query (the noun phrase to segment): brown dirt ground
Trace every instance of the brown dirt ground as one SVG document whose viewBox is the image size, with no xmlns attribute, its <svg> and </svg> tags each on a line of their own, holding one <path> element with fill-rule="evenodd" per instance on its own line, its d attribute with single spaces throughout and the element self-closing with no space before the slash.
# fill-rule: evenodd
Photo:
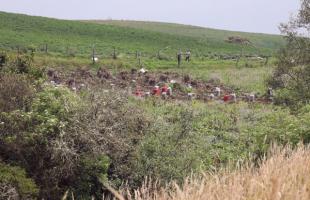
<svg viewBox="0 0 310 200">
<path fill-rule="evenodd" d="M 144 74 L 140 73 L 135 69 L 128 71 L 122 71 L 114 75 L 106 68 L 101 68 L 96 72 L 86 68 L 80 68 L 73 71 L 66 72 L 62 72 L 52 69 L 47 70 L 47 74 L 49 81 L 53 81 L 57 84 L 65 85 L 72 89 L 74 89 L 78 91 L 84 88 L 89 88 L 98 84 L 104 86 L 105 88 L 126 90 L 133 95 L 138 88 L 144 95 L 147 92 L 151 92 L 155 85 L 162 86 L 168 84 L 174 88 L 171 96 L 167 97 L 168 99 L 181 100 L 189 100 L 188 93 L 194 93 L 195 99 L 206 101 L 210 101 L 209 95 L 214 92 L 215 87 L 221 87 L 221 96 L 214 99 L 217 100 L 221 100 L 224 95 L 235 93 L 233 89 L 222 84 L 215 84 L 213 80 L 207 81 L 197 80 L 187 75 L 183 76 L 174 72 L 148 72 Z M 239 91 L 237 95 L 237 101 L 248 101 L 248 97 L 249 93 Z M 256 97 L 255 101 L 261 103 L 270 103 L 272 102 L 263 96 L 261 97 Z M 176 83 L 173 84 L 169 83 L 172 81 Z M 191 85 L 191 89 L 187 86 Z"/>
</svg>

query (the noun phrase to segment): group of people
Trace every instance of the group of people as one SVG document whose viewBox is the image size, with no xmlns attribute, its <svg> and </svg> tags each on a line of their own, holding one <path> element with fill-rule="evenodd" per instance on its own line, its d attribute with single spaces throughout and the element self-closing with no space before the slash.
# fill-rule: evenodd
<svg viewBox="0 0 310 200">
<path fill-rule="evenodd" d="M 138 97 L 145 97 L 154 96 L 166 98 L 169 96 L 172 96 L 172 87 L 167 84 L 163 84 L 161 87 L 157 85 L 156 85 L 152 88 L 150 92 L 143 92 L 140 87 L 137 87 L 134 93 L 135 96 Z M 210 94 L 209 97 L 210 100 L 214 100 L 216 98 L 221 98 L 221 88 L 219 87 L 215 87 L 213 91 L 214 92 Z M 235 102 L 237 101 L 237 97 L 235 93 L 231 93 L 233 94 L 228 94 L 224 95 L 222 100 L 225 102 Z M 189 92 L 187 95 L 189 99 L 194 99 L 196 95 L 194 94 L 196 93 Z"/>
<path fill-rule="evenodd" d="M 223 101 L 226 102 L 237 102 L 237 95 L 235 93 L 231 93 L 229 94 L 225 94 L 222 98 Z M 219 87 L 215 87 L 213 91 L 214 92 L 210 94 L 209 97 L 210 100 L 214 100 L 216 96 L 217 97 L 220 99 L 221 99 L 221 88 Z M 266 94 L 266 100 L 271 101 L 273 100 L 273 90 L 272 88 L 268 88 Z M 251 94 L 247 94 L 245 97 L 246 100 L 250 102 L 255 102 L 256 98 L 256 95 L 252 93 Z"/>
<path fill-rule="evenodd" d="M 152 96 L 156 96 L 165 98 L 172 95 L 172 87 L 167 84 L 165 84 L 161 87 L 157 85 L 155 86 L 154 86 L 150 92 L 143 92 L 140 87 L 137 87 L 136 91 L 135 92 L 135 96 L 138 97 L 148 97 L 152 95 Z"/>
<path fill-rule="evenodd" d="M 180 66 L 181 65 L 182 57 L 183 54 L 181 50 L 177 53 L 178 66 Z M 190 62 L 191 55 L 191 51 L 189 50 L 187 50 L 185 54 L 185 60 L 186 62 Z"/>
<path fill-rule="evenodd" d="M 226 94 L 224 95 L 222 100 L 225 102 L 237 102 L 237 97 L 235 93 L 230 93 L 232 94 Z M 219 87 L 215 87 L 213 91 L 209 96 L 210 101 L 211 100 L 213 100 L 216 98 L 214 97 L 220 98 L 221 96 L 221 88 Z"/>
<path fill-rule="evenodd" d="M 137 97 L 145 97 L 154 96 L 166 98 L 170 96 L 172 96 L 172 85 L 165 83 L 160 87 L 159 85 L 155 85 L 149 92 L 143 92 L 140 87 L 137 87 L 135 93 L 133 94 Z M 214 99 L 221 100 L 227 103 L 236 103 L 237 101 L 237 97 L 236 93 L 227 93 L 223 95 L 222 96 L 222 91 L 220 87 L 215 87 L 212 92 L 208 95 L 209 100 L 216 100 Z M 256 95 L 252 93 L 245 96 L 246 100 L 250 102 L 255 102 L 256 98 Z M 267 92 L 266 93 L 266 99 L 272 101 L 273 96 L 273 92 L 272 88 L 268 88 Z M 196 95 L 194 94 L 196 93 L 189 92 L 187 95 L 189 99 L 194 99 Z"/>
</svg>

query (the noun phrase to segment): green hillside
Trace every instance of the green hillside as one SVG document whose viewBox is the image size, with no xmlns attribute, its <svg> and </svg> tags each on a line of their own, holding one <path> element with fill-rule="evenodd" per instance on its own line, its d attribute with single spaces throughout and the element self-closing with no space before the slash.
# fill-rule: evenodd
<svg viewBox="0 0 310 200">
<path fill-rule="evenodd" d="M 185 36 L 208 41 L 211 43 L 215 43 L 219 45 L 228 44 L 224 41 L 231 36 L 246 38 L 252 42 L 254 46 L 260 49 L 271 50 L 279 49 L 278 48 L 283 45 L 283 38 L 278 35 L 255 33 L 240 32 L 223 30 L 214 29 L 195 26 L 178 24 L 158 22 L 131 21 L 125 20 L 95 20 L 86 22 L 90 22 L 97 23 L 99 24 L 114 25 L 122 27 L 126 27 L 140 29 L 157 32 L 170 34 L 177 36 Z"/>
<path fill-rule="evenodd" d="M 26 47 L 31 46 L 39 49 L 43 44 L 48 44 L 48 51 L 58 53 L 64 53 L 70 49 L 77 55 L 85 56 L 90 54 L 93 45 L 96 45 L 96 51 L 101 54 L 109 54 L 115 46 L 118 52 L 129 53 L 133 53 L 138 50 L 146 54 L 155 54 L 159 50 L 168 47 L 165 51 L 166 54 L 174 55 L 178 49 L 190 49 L 194 52 L 201 54 L 216 53 L 239 54 L 241 50 L 241 46 L 236 44 L 232 44 L 225 42 L 228 36 L 240 35 L 247 38 L 252 42 L 254 46 L 245 47 L 244 52 L 250 54 L 271 54 L 281 46 L 283 42 L 280 36 L 232 32 L 188 26 L 171 24 L 142 22 L 136 22 L 108 21 L 103 24 L 65 20 L 60 20 L 42 17 L 38 17 L 19 14 L 15 14 L 0 12 L 0 49 L 16 48 L 17 46 Z"/>
</svg>

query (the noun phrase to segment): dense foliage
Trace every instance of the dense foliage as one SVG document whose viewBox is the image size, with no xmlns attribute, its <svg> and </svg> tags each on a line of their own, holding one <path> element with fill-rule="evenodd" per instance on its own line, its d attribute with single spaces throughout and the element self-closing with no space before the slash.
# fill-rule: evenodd
<svg viewBox="0 0 310 200">
<path fill-rule="evenodd" d="M 281 50 L 278 56 L 278 63 L 274 73 L 272 77 L 269 82 L 271 86 L 275 88 L 278 94 L 276 99 L 276 103 L 283 104 L 296 108 L 301 107 L 304 103 L 308 103 L 310 99 L 310 56 L 309 52 L 310 46 L 310 41 L 309 37 L 310 31 L 310 0 L 302 0 L 301 8 L 297 16 L 288 23 L 282 25 L 282 31 L 286 36 L 287 43 L 286 47 Z"/>
<path fill-rule="evenodd" d="M 38 189 L 33 180 L 29 178 L 26 177 L 26 174 L 24 170 L 18 167 L 17 167 L 6 165 L 0 162 L 0 199 L 34 199 L 38 194 Z"/>
</svg>

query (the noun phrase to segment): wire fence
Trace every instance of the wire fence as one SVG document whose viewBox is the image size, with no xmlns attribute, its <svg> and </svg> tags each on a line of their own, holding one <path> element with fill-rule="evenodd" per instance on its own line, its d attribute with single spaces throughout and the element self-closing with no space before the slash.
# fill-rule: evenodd
<svg viewBox="0 0 310 200">
<path fill-rule="evenodd" d="M 139 63 L 143 59 L 154 59 L 166 61 L 176 61 L 179 49 L 166 48 L 150 51 L 143 51 L 138 49 L 136 50 L 112 47 L 110 46 L 103 46 L 97 47 L 94 45 L 90 45 L 89 47 L 74 45 L 59 46 L 59 45 L 50 44 L 44 43 L 46 44 L 34 45 L 20 45 L 10 46 L 6 44 L 0 44 L 0 50 L 5 51 L 15 51 L 19 53 L 27 51 L 35 51 L 36 53 L 43 54 L 53 55 L 67 57 L 81 57 L 107 59 L 116 59 L 121 58 L 136 59 Z M 249 63 L 253 60 L 262 62 L 265 65 L 267 65 L 269 60 L 272 55 L 262 54 L 257 53 L 257 54 L 252 53 L 246 54 L 244 52 L 236 53 L 229 53 L 205 52 L 201 51 L 198 49 L 192 49 L 191 52 L 191 58 L 202 61 L 207 60 L 227 60 L 236 61 L 237 65 L 241 58 L 246 59 Z"/>
</svg>

